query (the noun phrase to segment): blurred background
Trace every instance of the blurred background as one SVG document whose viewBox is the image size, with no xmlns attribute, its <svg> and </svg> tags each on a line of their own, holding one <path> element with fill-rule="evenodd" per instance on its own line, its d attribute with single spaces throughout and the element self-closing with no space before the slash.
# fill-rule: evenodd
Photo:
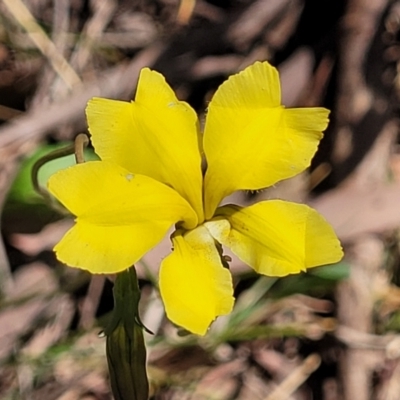
<svg viewBox="0 0 400 400">
<path fill-rule="evenodd" d="M 184 336 L 166 320 L 157 289 L 158 264 L 171 245 L 166 240 L 137 265 L 142 291 L 141 318 L 155 334 L 146 336 L 148 347 L 148 369 L 153 399 L 239 400 L 400 400 L 400 260 L 399 253 L 400 201 L 400 154 L 398 145 L 400 1 L 371 0 L 0 0 L 0 194 L 2 239 L 0 246 L 0 399 L 111 400 L 102 332 L 113 306 L 111 281 L 102 276 L 94 276 L 59 264 L 51 250 L 74 221 L 51 208 L 34 190 L 29 176 L 36 160 L 70 144 L 78 133 L 87 131 L 83 108 L 92 96 L 132 100 L 139 70 L 146 65 L 163 73 L 178 95 L 196 109 L 202 122 L 207 105 L 219 84 L 229 76 L 258 60 L 269 60 L 281 73 L 283 104 L 289 107 L 324 106 L 331 110 L 331 121 L 309 171 L 259 193 L 237 193 L 234 200 L 246 205 L 263 198 L 279 198 L 308 203 L 321 212 L 335 228 L 347 255 L 340 264 L 311 269 L 308 273 L 280 279 L 257 276 L 235 258 L 230 265 L 234 274 L 236 305 L 232 315 L 218 319 L 206 337 Z M 50 174 L 75 162 L 72 156 L 49 162 L 40 169 L 39 182 L 43 187 Z M 96 157 L 89 147 L 86 159 Z"/>
</svg>

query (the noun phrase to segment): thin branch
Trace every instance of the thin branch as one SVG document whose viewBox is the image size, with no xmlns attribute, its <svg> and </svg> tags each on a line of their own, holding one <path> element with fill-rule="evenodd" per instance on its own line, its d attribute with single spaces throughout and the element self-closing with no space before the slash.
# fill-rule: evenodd
<svg viewBox="0 0 400 400">
<path fill-rule="evenodd" d="M 47 58 L 54 69 L 64 81 L 66 85 L 70 88 L 80 84 L 81 82 L 80 78 L 65 59 L 60 53 L 54 43 L 49 38 L 37 22 L 31 13 L 21 0 L 2 0 L 8 9 L 17 21 L 27 32 L 31 39 L 42 53 Z"/>
<path fill-rule="evenodd" d="M 16 152 L 15 156 L 26 154 L 25 151 L 21 151 L 18 146 L 31 140 L 36 141 L 42 139 L 47 133 L 65 123 L 69 123 L 83 118 L 84 114 L 84 109 L 88 100 L 93 97 L 98 96 L 112 98 L 128 98 L 134 90 L 139 73 L 142 68 L 153 64 L 162 52 L 164 48 L 163 44 L 157 43 L 144 50 L 132 61 L 128 64 L 117 66 L 107 72 L 94 82 L 89 82 L 80 89 L 76 91 L 69 97 L 51 105 L 38 106 L 37 109 L 29 111 L 20 117 L 13 120 L 0 129 L 0 156 L 11 149 Z"/>
</svg>

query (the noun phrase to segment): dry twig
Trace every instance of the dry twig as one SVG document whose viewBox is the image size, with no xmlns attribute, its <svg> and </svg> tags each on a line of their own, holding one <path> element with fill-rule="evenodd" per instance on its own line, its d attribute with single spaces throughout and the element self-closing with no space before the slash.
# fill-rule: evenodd
<svg viewBox="0 0 400 400">
<path fill-rule="evenodd" d="M 79 77 L 46 34 L 37 22 L 28 9 L 21 0 L 2 0 L 8 9 L 21 26 L 27 31 L 28 35 L 45 57 L 47 57 L 54 69 L 64 81 L 68 88 L 72 89 L 75 86 L 79 85 L 81 81 Z"/>
<path fill-rule="evenodd" d="M 302 364 L 298 367 L 282 382 L 275 389 L 275 390 L 266 397 L 265 400 L 285 400 L 289 398 L 293 392 L 297 390 L 320 365 L 321 361 L 320 356 L 316 354 L 312 354 L 306 358 Z"/>
</svg>

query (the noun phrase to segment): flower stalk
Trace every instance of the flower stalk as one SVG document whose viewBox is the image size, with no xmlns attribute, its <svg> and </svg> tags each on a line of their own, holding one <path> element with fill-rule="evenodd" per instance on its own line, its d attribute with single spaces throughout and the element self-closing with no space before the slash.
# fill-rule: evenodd
<svg viewBox="0 0 400 400">
<path fill-rule="evenodd" d="M 146 369 L 146 349 L 143 334 L 145 328 L 140 319 L 138 309 L 140 294 L 135 267 L 129 269 L 117 274 L 114 286 L 114 308 L 111 322 L 105 331 L 107 337 L 106 342 L 106 351 L 109 370 L 111 387 L 115 400 L 148 400 L 149 387 Z"/>
</svg>

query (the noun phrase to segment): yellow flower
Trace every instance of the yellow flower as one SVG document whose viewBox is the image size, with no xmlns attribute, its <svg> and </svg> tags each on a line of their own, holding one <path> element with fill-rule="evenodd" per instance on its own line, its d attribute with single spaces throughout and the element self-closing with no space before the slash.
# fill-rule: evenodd
<svg viewBox="0 0 400 400">
<path fill-rule="evenodd" d="M 234 301 L 231 275 L 221 259 L 218 243 L 228 247 L 243 261 L 259 273 L 272 276 L 281 276 L 300 272 L 312 267 L 339 261 L 343 255 L 340 244 L 330 225 L 315 211 L 307 206 L 278 200 L 263 201 L 245 208 L 234 205 L 218 206 L 225 197 L 238 190 L 256 190 L 270 186 L 281 180 L 294 176 L 308 167 L 328 122 L 328 110 L 321 108 L 286 109 L 281 105 L 278 71 L 267 63 L 257 62 L 240 73 L 232 76 L 220 86 L 209 105 L 204 134 L 200 133 L 197 115 L 187 103 L 179 101 L 161 74 L 146 68 L 141 71 L 135 101 L 126 102 L 97 98 L 91 99 L 86 110 L 93 145 L 101 160 L 77 165 L 61 171 L 50 177 L 48 188 L 76 217 L 76 223 L 55 248 L 58 259 L 71 266 L 85 269 L 93 273 L 117 273 L 130 267 L 159 242 L 175 223 L 177 228 L 172 236 L 173 250 L 160 264 L 160 289 L 168 317 L 174 322 L 192 332 L 203 335 L 215 317 L 230 313 Z M 203 154 L 207 164 L 206 173 L 202 173 Z"/>
</svg>

